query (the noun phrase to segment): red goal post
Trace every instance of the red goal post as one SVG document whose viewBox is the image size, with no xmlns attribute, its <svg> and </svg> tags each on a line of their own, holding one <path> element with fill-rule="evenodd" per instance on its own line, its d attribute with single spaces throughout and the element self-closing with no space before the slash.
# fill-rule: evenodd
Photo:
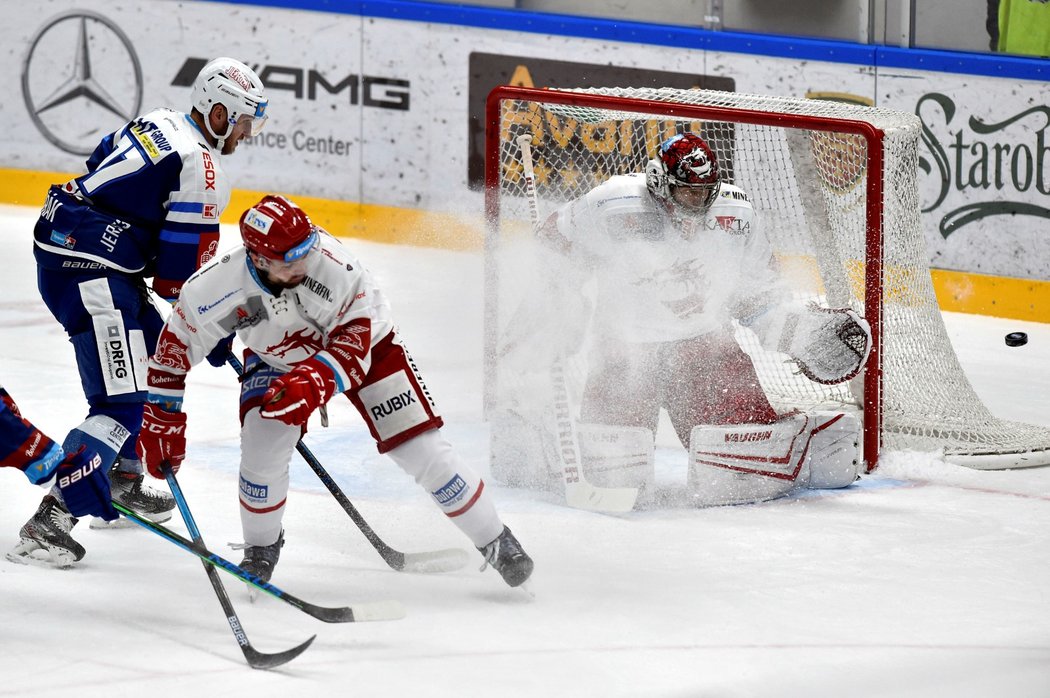
<svg viewBox="0 0 1050 698">
<path fill-rule="evenodd" d="M 514 302 L 501 279 L 508 263 L 499 258 L 507 239 L 520 234 L 527 216 L 516 137 L 530 132 L 537 162 L 536 189 L 543 217 L 613 175 L 641 171 L 660 140 L 679 131 L 696 130 L 715 148 L 725 177 L 751 195 L 760 222 L 783 265 L 794 270 L 799 298 L 833 306 L 849 305 L 865 315 L 872 327 L 873 347 L 862 382 L 826 390 L 784 369 L 784 356 L 773 356 L 737 332 L 757 367 L 763 387 L 777 408 L 854 404 L 864 415 L 864 456 L 869 470 L 876 466 L 881 448 L 941 450 L 947 460 L 978 468 L 1023 467 L 1050 463 L 1050 430 L 993 417 L 970 386 L 948 339 L 933 291 L 919 212 L 917 178 L 918 118 L 908 113 L 839 102 L 696 90 L 649 88 L 540 89 L 500 86 L 489 93 L 486 109 L 485 207 L 487 216 L 485 298 L 486 413 L 499 409 L 502 398 L 499 337 Z"/>
</svg>

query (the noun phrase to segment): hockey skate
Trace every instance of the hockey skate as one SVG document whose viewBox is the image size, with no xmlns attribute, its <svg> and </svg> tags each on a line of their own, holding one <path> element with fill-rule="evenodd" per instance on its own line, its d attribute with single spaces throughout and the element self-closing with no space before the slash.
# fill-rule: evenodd
<svg viewBox="0 0 1050 698">
<path fill-rule="evenodd" d="M 144 485 L 144 475 L 140 473 L 121 471 L 115 466 L 109 472 L 110 487 L 113 501 L 130 509 L 144 518 L 156 523 L 162 523 L 172 518 L 172 510 L 176 507 L 174 498 L 168 493 Z M 90 525 L 91 529 L 122 528 L 134 528 L 138 526 L 124 517 L 109 522 L 93 516 Z"/>
<path fill-rule="evenodd" d="M 534 564 L 531 558 L 525 553 L 520 544 L 508 527 L 504 526 L 502 533 L 493 541 L 479 550 L 485 559 L 485 564 L 481 567 L 482 572 L 488 564 L 493 567 L 510 587 L 519 587 L 528 580 L 532 572 Z"/>
<path fill-rule="evenodd" d="M 44 497 L 37 511 L 19 531 L 20 541 L 11 552 L 5 554 L 8 560 L 21 564 L 30 564 L 48 567 L 68 568 L 84 557 L 86 550 L 69 535 L 78 520 L 53 496 L 49 494 Z"/>
<path fill-rule="evenodd" d="M 265 546 L 256 546 L 246 545 L 244 549 L 244 557 L 239 566 L 247 572 L 257 577 L 264 582 L 269 582 L 280 555 L 280 550 L 284 544 L 284 534 L 283 529 L 277 540 L 272 544 Z"/>
</svg>

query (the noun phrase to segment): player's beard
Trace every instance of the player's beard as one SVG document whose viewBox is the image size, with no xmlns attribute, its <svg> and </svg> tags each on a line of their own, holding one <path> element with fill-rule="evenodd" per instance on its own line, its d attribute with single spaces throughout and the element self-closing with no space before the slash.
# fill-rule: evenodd
<svg viewBox="0 0 1050 698">
<path fill-rule="evenodd" d="M 276 279 L 265 270 L 258 270 L 265 284 L 273 290 L 282 290 L 293 289 L 302 283 L 306 275 L 305 273 L 295 275 L 287 279 L 280 280 Z"/>
</svg>

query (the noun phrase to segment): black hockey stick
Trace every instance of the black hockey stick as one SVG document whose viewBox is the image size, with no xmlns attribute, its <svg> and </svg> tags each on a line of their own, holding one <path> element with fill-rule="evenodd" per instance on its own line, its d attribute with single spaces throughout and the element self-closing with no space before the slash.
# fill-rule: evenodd
<svg viewBox="0 0 1050 698">
<path fill-rule="evenodd" d="M 196 544 L 160 524 L 151 521 L 118 503 L 113 501 L 113 506 L 127 518 L 198 557 L 207 563 L 224 571 L 319 620 L 331 623 L 377 621 L 402 619 L 406 613 L 400 602 L 392 601 L 370 602 L 335 608 L 318 606 L 302 600 L 251 574 L 240 567 L 203 547 Z"/>
<path fill-rule="evenodd" d="M 393 570 L 422 573 L 446 572 L 460 569 L 467 563 L 467 555 L 463 550 L 455 548 L 415 553 L 403 553 L 389 546 L 376 533 L 301 439 L 296 446 L 298 452 L 359 529 L 368 541 Z M 239 359 L 231 353 L 227 360 L 239 376 L 247 375 Z"/>
<path fill-rule="evenodd" d="M 201 561 L 233 632 L 249 665 L 253 668 L 260 669 L 274 668 L 290 661 L 305 651 L 316 638 L 315 634 L 302 644 L 286 651 L 274 654 L 262 653 L 252 647 L 221 580 L 215 568 L 206 562 Z M 194 543 L 202 548 L 206 547 L 202 537 L 196 525 L 180 486 L 169 465 L 164 463 L 162 469 L 185 523 Z"/>
</svg>

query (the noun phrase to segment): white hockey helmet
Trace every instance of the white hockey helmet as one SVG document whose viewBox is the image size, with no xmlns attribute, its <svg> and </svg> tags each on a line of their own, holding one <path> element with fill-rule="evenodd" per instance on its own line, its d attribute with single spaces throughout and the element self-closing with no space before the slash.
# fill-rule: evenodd
<svg viewBox="0 0 1050 698">
<path fill-rule="evenodd" d="M 191 100 L 192 106 L 204 115 L 205 126 L 212 137 L 217 138 L 219 150 L 232 129 L 243 117 L 250 122 L 250 135 L 255 136 L 260 132 L 267 118 L 266 113 L 268 101 L 264 93 L 264 85 L 256 73 L 244 63 L 230 57 L 219 57 L 207 63 L 202 69 L 194 82 Z M 222 134 L 214 133 L 208 117 L 214 104 L 223 104 L 228 113 L 228 127 Z"/>
</svg>

